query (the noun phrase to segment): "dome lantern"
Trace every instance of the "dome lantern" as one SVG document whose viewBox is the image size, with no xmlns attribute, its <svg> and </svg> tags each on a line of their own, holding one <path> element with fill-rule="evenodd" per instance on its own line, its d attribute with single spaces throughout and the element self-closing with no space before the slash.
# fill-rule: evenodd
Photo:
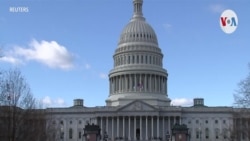
<svg viewBox="0 0 250 141">
<path fill-rule="evenodd" d="M 131 20 L 131 21 L 135 20 L 139 20 L 137 19 L 141 20 L 145 20 L 144 16 L 143 18 L 142 7 L 143 1 L 141 0 L 133 0 L 134 8 L 134 14 L 132 19 Z"/>
</svg>

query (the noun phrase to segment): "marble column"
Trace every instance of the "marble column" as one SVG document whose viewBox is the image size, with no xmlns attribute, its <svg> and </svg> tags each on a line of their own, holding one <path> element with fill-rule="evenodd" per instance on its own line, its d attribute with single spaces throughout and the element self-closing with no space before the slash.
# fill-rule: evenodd
<svg viewBox="0 0 250 141">
<path fill-rule="evenodd" d="M 148 140 L 148 116 L 146 116 L 146 122 L 145 120 L 146 124 L 146 140 Z"/>
<path fill-rule="evenodd" d="M 121 137 L 119 135 L 120 130 L 119 125 L 119 116 L 117 116 L 117 137 Z"/>
<path fill-rule="evenodd" d="M 123 138 L 125 138 L 125 116 L 123 116 Z"/>
<path fill-rule="evenodd" d="M 149 76 L 149 92 L 152 92 L 152 77 L 150 73 Z"/>
<path fill-rule="evenodd" d="M 159 137 L 159 116 L 157 116 L 157 137 Z"/>
<path fill-rule="evenodd" d="M 108 135 L 108 117 L 106 117 L 106 132 Z"/>
<path fill-rule="evenodd" d="M 171 126 L 170 123 L 171 125 L 170 120 L 170 116 L 168 116 L 168 131 L 170 135 L 171 130 Z"/>
<path fill-rule="evenodd" d="M 134 140 L 136 140 L 136 116 L 134 116 Z"/>
<path fill-rule="evenodd" d="M 142 116 L 140 116 L 140 140 L 142 140 L 142 132 L 143 134 L 142 129 Z"/>
<path fill-rule="evenodd" d="M 163 134 L 162 132 L 163 136 L 162 134 L 163 137 L 163 140 L 165 140 L 165 117 L 163 115 L 162 120 L 162 128 Z"/>
<path fill-rule="evenodd" d="M 101 135 L 103 135 L 103 125 L 102 127 L 103 123 L 102 117 L 100 117 L 100 122 L 101 126 L 100 124 L 101 128 L 100 126 L 101 130 Z"/>
<path fill-rule="evenodd" d="M 129 115 L 128 119 L 129 117 L 128 122 L 128 140 L 131 140 L 130 133 L 131 124 L 130 126 L 131 122 L 130 124 L 131 121 L 131 117 Z"/>
<path fill-rule="evenodd" d="M 114 140 L 114 117 L 112 117 L 112 140 Z"/>
<path fill-rule="evenodd" d="M 154 136 L 153 132 L 154 130 L 153 117 L 152 115 L 151 120 L 151 140 Z"/>
</svg>

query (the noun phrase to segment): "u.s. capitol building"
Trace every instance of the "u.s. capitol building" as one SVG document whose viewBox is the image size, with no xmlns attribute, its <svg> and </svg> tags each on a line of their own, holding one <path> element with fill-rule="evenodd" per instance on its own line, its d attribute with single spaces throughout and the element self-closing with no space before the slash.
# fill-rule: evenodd
<svg viewBox="0 0 250 141">
<path fill-rule="evenodd" d="M 121 140 L 141 140 L 145 141 L 150 140 L 168 140 L 172 139 L 172 128 L 176 123 L 180 125 L 185 124 L 188 129 L 188 140 L 197 141 L 217 141 L 229 140 L 236 123 L 235 116 L 237 109 L 230 107 L 208 107 L 204 105 L 204 99 L 200 98 L 195 99 L 192 107 L 179 107 L 170 105 L 171 100 L 168 96 L 167 86 L 168 84 L 168 74 L 167 70 L 163 68 L 163 55 L 159 46 L 156 34 L 153 29 L 146 21 L 142 12 L 143 0 L 133 0 L 134 11 L 131 20 L 125 27 L 122 32 L 116 49 L 113 57 L 114 61 L 114 67 L 109 74 L 109 94 L 106 100 L 106 106 L 85 107 L 83 99 L 75 99 L 73 107 L 57 108 L 50 108 L 46 109 L 51 116 L 53 121 L 51 124 L 58 126 L 60 130 L 57 136 L 58 140 L 71 141 L 83 141 L 83 129 L 87 123 L 100 126 L 101 141 L 105 135 L 110 141 Z M 237 138 L 240 140 L 246 140 L 245 136 L 241 135 Z"/>
</svg>

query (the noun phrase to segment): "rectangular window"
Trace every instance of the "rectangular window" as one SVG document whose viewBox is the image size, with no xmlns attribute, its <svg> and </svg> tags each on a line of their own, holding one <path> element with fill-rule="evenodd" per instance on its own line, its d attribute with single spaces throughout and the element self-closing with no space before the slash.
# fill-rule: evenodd
<svg viewBox="0 0 250 141">
<path fill-rule="evenodd" d="M 215 120 L 215 124 L 218 124 L 218 120 Z"/>
<path fill-rule="evenodd" d="M 61 132 L 61 134 L 60 138 L 63 139 L 64 139 L 64 132 Z"/>
<path fill-rule="evenodd" d="M 196 138 L 199 139 L 199 131 L 196 131 Z"/>
<path fill-rule="evenodd" d="M 73 131 L 71 127 L 69 130 L 69 139 L 72 139 L 73 133 Z"/>
<path fill-rule="evenodd" d="M 81 139 L 81 131 L 79 131 L 78 138 Z"/>
<path fill-rule="evenodd" d="M 196 124 L 200 123 L 199 122 L 199 120 L 196 120 Z"/>
<path fill-rule="evenodd" d="M 218 139 L 219 137 L 219 131 L 218 127 L 215 131 L 215 138 Z"/>
<path fill-rule="evenodd" d="M 209 139 L 209 129 L 207 127 L 205 130 L 205 135 L 206 139 Z"/>
</svg>

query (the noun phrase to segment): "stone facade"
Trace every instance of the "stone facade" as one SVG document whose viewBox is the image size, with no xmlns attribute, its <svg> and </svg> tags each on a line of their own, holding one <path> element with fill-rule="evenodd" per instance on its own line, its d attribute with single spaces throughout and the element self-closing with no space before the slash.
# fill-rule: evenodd
<svg viewBox="0 0 250 141">
<path fill-rule="evenodd" d="M 207 107 L 203 105 L 195 105 L 191 107 L 162 106 L 154 106 L 140 100 L 136 100 L 124 106 L 108 106 L 88 108 L 83 106 L 75 106 L 68 108 L 56 108 L 48 109 L 54 117 L 55 124 L 58 124 L 65 134 L 63 139 L 69 141 L 78 141 L 82 140 L 83 130 L 84 126 L 89 123 L 93 123 L 99 125 L 101 129 L 101 136 L 106 132 L 109 140 L 167 140 L 166 136 L 167 134 L 171 135 L 173 125 L 177 123 L 182 124 L 186 124 L 189 129 L 190 140 L 195 141 L 201 141 L 228 140 L 231 136 L 231 132 L 229 129 L 233 128 L 234 120 L 234 115 L 235 109 L 231 107 Z M 73 129 L 72 138 L 70 138 L 70 129 Z"/>
</svg>

